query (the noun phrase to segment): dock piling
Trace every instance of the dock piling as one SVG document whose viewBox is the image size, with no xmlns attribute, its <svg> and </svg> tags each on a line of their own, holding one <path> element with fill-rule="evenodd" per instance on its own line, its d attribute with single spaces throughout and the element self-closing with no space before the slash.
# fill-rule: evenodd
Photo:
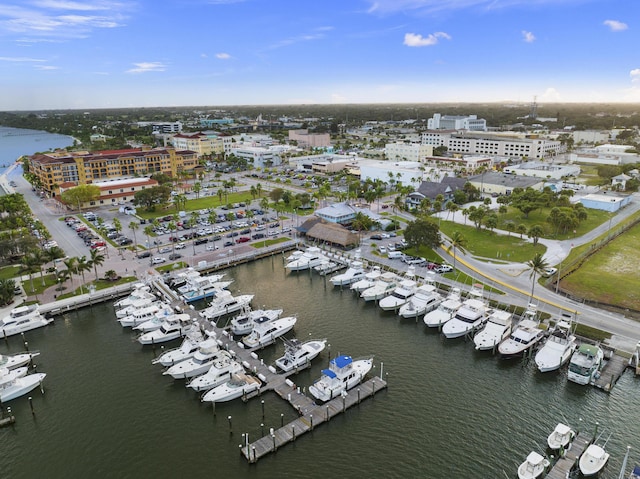
<svg viewBox="0 0 640 479">
<path fill-rule="evenodd" d="M 232 433 L 232 416 L 228 416 L 229 432 L 231 435 Z"/>
<path fill-rule="evenodd" d="M 35 413 L 33 405 L 32 397 L 30 395 L 28 398 L 29 404 L 31 411 L 32 415 L 36 416 L 35 415 Z"/>
</svg>

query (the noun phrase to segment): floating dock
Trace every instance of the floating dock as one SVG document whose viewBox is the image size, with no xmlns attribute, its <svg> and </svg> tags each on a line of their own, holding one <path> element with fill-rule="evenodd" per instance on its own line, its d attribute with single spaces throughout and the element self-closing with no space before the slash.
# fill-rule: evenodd
<svg viewBox="0 0 640 479">
<path fill-rule="evenodd" d="M 624 372 L 629 366 L 629 360 L 613 353 L 613 351 L 602 369 L 599 376 L 592 385 L 606 392 L 610 392 Z"/>
<path fill-rule="evenodd" d="M 387 383 L 379 377 L 375 377 L 353 388 L 345 395 L 337 397 L 322 405 L 315 404 L 309 397 L 285 383 L 282 387 L 274 389 L 278 394 L 292 405 L 299 412 L 300 417 L 281 427 L 273 430 L 270 434 L 250 443 L 247 441 L 241 449 L 241 454 L 251 463 L 255 463 L 264 456 L 277 451 L 281 447 L 296 440 L 300 436 L 311 431 L 319 425 L 326 422 L 369 397 L 373 397 L 375 393 L 387 387 Z"/>
<path fill-rule="evenodd" d="M 545 477 L 547 479 L 565 479 L 569 477 L 569 472 L 577 466 L 579 457 L 580 457 L 588 445 L 592 442 L 592 438 L 588 437 L 583 433 L 578 432 L 577 436 L 574 439 L 570 448 L 555 464 L 550 471 Z"/>
</svg>

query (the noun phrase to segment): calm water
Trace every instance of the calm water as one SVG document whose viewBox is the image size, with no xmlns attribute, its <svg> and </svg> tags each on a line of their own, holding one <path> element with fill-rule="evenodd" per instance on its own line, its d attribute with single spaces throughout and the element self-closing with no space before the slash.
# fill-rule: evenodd
<svg viewBox="0 0 640 479">
<path fill-rule="evenodd" d="M 358 299 L 349 292 L 325 287 L 322 278 L 305 273 L 286 274 L 279 256 L 229 270 L 234 292 L 255 293 L 254 307 L 282 307 L 286 314 L 298 314 L 297 337 L 328 337 L 332 356 L 340 352 L 357 357 L 375 353 L 377 368 L 382 360 L 390 388 L 250 467 L 238 452 L 242 432 L 248 432 L 252 440 L 261 435 L 261 399 L 217 405 L 215 418 L 211 406 L 201 405 L 196 394 L 185 389 L 182 382 L 161 375 L 159 368 L 150 364 L 155 352 L 132 341 L 133 335 L 115 322 L 111 305 L 102 305 L 57 319 L 54 326 L 28 334 L 30 348 L 42 351 L 37 370 L 47 372 L 45 397 L 35 390 L 33 394 L 36 417 L 32 418 L 26 398 L 11 403 L 18 420 L 15 427 L 0 430 L 0 476 L 13 478 L 50 477 L 202 477 L 206 476 L 279 478 L 286 477 L 490 478 L 516 477 L 516 467 L 531 450 L 543 451 L 548 433 L 564 418 L 576 427 L 583 417 L 583 428 L 591 430 L 599 420 L 601 429 L 613 433 L 607 447 L 612 456 L 604 478 L 616 479 L 627 444 L 640 445 L 640 424 L 636 404 L 640 383 L 630 374 L 625 374 L 611 394 L 566 383 L 566 373 L 542 375 L 520 362 L 502 362 L 489 355 L 476 353 L 470 343 L 444 340 L 421 324 L 400 319 Z M 279 426 L 281 412 L 287 422 L 295 417 L 291 408 L 272 393 L 265 395 L 265 427 Z M 312 369 L 292 378 L 301 387 L 311 384 L 330 356 L 325 352 Z M 15 352 L 22 349 L 21 339 L 11 338 L 8 346 L 0 341 L 0 352 Z M 266 349 L 261 356 L 272 362 L 283 349 L 280 344 Z M 640 448 L 632 450 L 631 461 L 640 460 Z M 226 417 L 232 415 L 232 435 Z"/>
<path fill-rule="evenodd" d="M 2 173 L 8 165 L 12 164 L 15 160 L 24 155 L 30 155 L 40 152 L 47 151 L 51 149 L 68 147 L 73 144 L 73 138 L 63 135 L 53 134 L 42 131 L 12 128 L 8 127 L 0 126 L 0 173 Z"/>
</svg>

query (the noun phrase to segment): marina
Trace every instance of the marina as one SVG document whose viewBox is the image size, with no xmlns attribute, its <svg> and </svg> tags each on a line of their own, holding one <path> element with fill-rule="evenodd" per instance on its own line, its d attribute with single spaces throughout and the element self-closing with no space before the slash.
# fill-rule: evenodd
<svg viewBox="0 0 640 479">
<path fill-rule="evenodd" d="M 144 469 L 145 474 L 198 470 L 202 467 L 214 467 L 234 475 L 252 475 L 251 462 L 258 461 L 262 477 L 279 477 L 279 466 L 284 460 L 289 467 L 303 467 L 307 460 L 322 461 L 340 454 L 340 441 L 360 439 L 354 446 L 364 470 L 373 474 L 391 470 L 380 455 L 393 454 L 401 464 L 394 464 L 392 478 L 421 474 L 440 479 L 474 473 L 486 477 L 514 476 L 519 460 L 556 424 L 554 420 L 564 415 L 576 421 L 579 416 L 590 426 L 597 421 L 617 430 L 607 448 L 611 453 L 609 472 L 619 465 L 627 443 L 640 436 L 629 416 L 632 412 L 629 403 L 638 387 L 633 375 L 623 375 L 607 396 L 595 388 L 572 385 L 566 381 L 566 370 L 541 376 L 532 361 L 500 361 L 489 352 L 478 352 L 468 340 L 443 341 L 438 331 L 425 327 L 422 321 L 402 321 L 394 314 L 358 299 L 349 289 L 334 288 L 315 272 L 287 273 L 282 262 L 266 259 L 226 270 L 236 289 L 255 294 L 255 304 L 284 309 L 284 315 L 297 314 L 295 336 L 329 337 L 327 348 L 316 361 L 289 373 L 274 374 L 269 367 L 282 353 L 281 343 L 252 353 L 239 347 L 232 338 L 221 333 L 219 340 L 258 377 L 264 376 L 262 389 L 232 403 L 204 404 L 180 380 L 172 381 L 149 362 L 166 349 L 161 346 L 144 347 L 126 340 L 130 333 L 115 323 L 111 304 L 94 302 L 80 314 L 60 307 L 53 325 L 28 333 L 29 342 L 42 351 L 52 348 L 83 354 L 92 349 L 91 369 L 101 377 L 101 383 L 84 382 L 79 389 L 64 377 L 86 376 L 84 360 L 74 364 L 48 350 L 44 360 L 49 377 L 46 397 L 34 394 L 34 405 L 39 424 L 50 425 L 30 440 L 55 442 L 56 433 L 49 428 L 69 419 L 67 408 L 76 409 L 80 416 L 69 423 L 82 424 L 98 408 L 105 417 L 96 421 L 97 438 L 110 435 L 107 423 L 129 418 L 122 447 L 139 450 L 141 440 L 149 434 L 160 437 L 167 429 L 188 439 L 190 466 L 183 461 L 169 461 L 162 470 L 152 464 L 160 452 L 144 446 L 145 459 L 136 458 L 119 447 L 119 457 L 111 473 L 127 475 Z M 382 400 L 364 399 L 370 380 L 324 405 L 315 403 L 305 393 L 329 358 L 346 350 L 355 355 L 376 354 L 376 364 L 384 360 L 384 371 L 376 369 L 370 374 Z M 94 451 L 91 459 L 79 460 L 70 470 L 79 474 L 96 472 L 95 465 L 113 461 L 113 449 Z M 79 438 L 72 438 L 68 446 L 60 441 L 53 462 L 53 477 L 62 477 L 63 458 L 69 458 Z M 451 444 L 466 436 L 476 438 L 466 446 L 466 461 L 445 461 Z M 168 402 L 175 414 L 156 416 L 152 423 L 140 405 L 157 401 Z M 26 399 L 13 408 L 17 427 L 31 429 Z M 18 472 L 15 462 L 3 460 L 0 466 L 14 477 L 29 477 L 30 467 Z M 80 405 L 87 388 L 105 395 L 106 399 Z M 473 410 L 484 413 L 471 415 L 458 399 L 470 394 L 474 395 Z M 427 397 L 439 412 L 434 416 L 425 404 L 416 409 L 415 396 Z M 531 415 L 546 419 L 532 423 L 518 413 L 525 402 Z M 351 467 L 346 458 L 327 470 L 340 474 Z M 7 346 L 14 353 L 21 340 L 9 338 Z M 115 390 L 105 394 L 115 383 L 122 398 L 116 399 Z M 389 374 L 393 379 L 393 389 L 385 389 Z M 413 382 L 415 376 L 425 377 L 425 385 Z M 238 450 L 247 466 L 237 464 Z M 494 444 L 486 461 L 486 444 Z M 418 446 L 429 441 L 428 451 Z M 116 373 L 126 364 L 126 374 Z M 63 398 L 67 402 L 51 410 Z M 385 436 L 381 444 L 372 438 Z M 213 444 L 217 454 L 208 452 Z"/>
</svg>

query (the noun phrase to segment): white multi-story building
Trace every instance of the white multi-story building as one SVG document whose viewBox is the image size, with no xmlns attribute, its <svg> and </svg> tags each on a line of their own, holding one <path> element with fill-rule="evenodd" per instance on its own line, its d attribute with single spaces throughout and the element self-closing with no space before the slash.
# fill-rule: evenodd
<svg viewBox="0 0 640 479">
<path fill-rule="evenodd" d="M 231 153 L 237 157 L 245 159 L 256 168 L 261 168 L 281 165 L 281 159 L 279 156 L 269 149 L 260 147 L 239 147 L 231 150 Z"/>
<path fill-rule="evenodd" d="M 428 119 L 427 126 L 428 130 L 438 130 L 440 129 L 451 130 L 487 131 L 486 120 L 482 119 L 478 119 L 476 115 L 463 116 L 443 115 L 435 113 L 432 118 Z"/>
<path fill-rule="evenodd" d="M 330 135 L 327 133 L 317 133 L 315 134 L 309 133 L 307 129 L 302 129 L 298 130 L 289 130 L 289 141 L 296 141 L 298 146 L 302 148 L 322 148 L 331 146 Z"/>
<path fill-rule="evenodd" d="M 393 161 L 399 160 L 417 162 L 424 162 L 427 157 L 433 155 L 433 146 L 417 143 L 394 142 L 386 144 L 385 151 L 386 158 Z"/>
<path fill-rule="evenodd" d="M 457 130 L 431 130 L 422 133 L 421 137 L 421 141 L 423 145 L 430 145 L 434 147 L 447 146 L 450 138 L 452 134 L 457 133 Z"/>
<path fill-rule="evenodd" d="M 425 169 L 424 165 L 420 162 L 365 160 L 360 158 L 357 163 L 357 168 L 359 171 L 361 182 L 370 179 L 374 181 L 379 180 L 389 183 L 391 182 L 396 183 L 400 182 L 404 186 L 412 185 L 416 189 L 422 182 Z"/>
<path fill-rule="evenodd" d="M 460 134 L 455 134 L 450 137 L 447 145 L 448 151 L 458 153 L 474 155 L 481 155 L 500 156 L 510 158 L 526 158 L 539 159 L 556 156 L 559 153 L 565 152 L 566 148 L 561 142 L 542 138 L 528 138 L 516 137 L 510 138 L 503 136 Z"/>
<path fill-rule="evenodd" d="M 292 157 L 288 160 L 290 165 L 301 171 L 309 171 L 331 173 L 346 169 L 354 163 L 355 159 L 352 155 L 324 154 L 320 154 L 316 155 L 311 155 Z"/>
</svg>

